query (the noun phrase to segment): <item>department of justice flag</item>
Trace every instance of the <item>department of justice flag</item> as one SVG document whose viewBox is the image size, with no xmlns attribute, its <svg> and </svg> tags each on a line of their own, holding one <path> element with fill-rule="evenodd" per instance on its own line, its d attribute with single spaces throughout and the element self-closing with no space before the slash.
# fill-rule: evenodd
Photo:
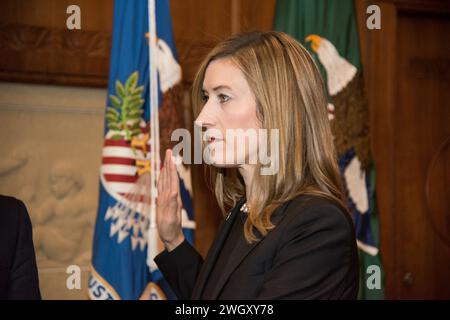
<svg viewBox="0 0 450 320">
<path fill-rule="evenodd" d="M 170 145 L 170 132 L 184 124 L 179 111 L 181 104 L 181 68 L 178 62 L 172 31 L 169 0 L 115 0 L 111 56 L 107 102 L 106 106 L 104 140 L 100 172 L 99 203 L 93 243 L 92 263 L 88 286 L 88 291 L 90 299 L 176 299 L 152 259 L 164 248 L 158 237 L 155 221 L 156 184 L 161 166 L 161 156 Z M 187 240 L 192 243 L 195 225 L 191 200 L 192 190 L 189 170 L 181 163 L 180 159 L 175 159 L 180 179 L 180 190 L 183 203 L 182 216 L 183 231 Z"/>
</svg>

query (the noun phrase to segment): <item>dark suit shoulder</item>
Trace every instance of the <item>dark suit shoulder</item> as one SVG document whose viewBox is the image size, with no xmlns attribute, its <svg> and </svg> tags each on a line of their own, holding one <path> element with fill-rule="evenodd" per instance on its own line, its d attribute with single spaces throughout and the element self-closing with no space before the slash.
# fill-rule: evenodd
<svg viewBox="0 0 450 320">
<path fill-rule="evenodd" d="M 301 195 L 286 203 L 281 213 L 279 223 L 273 231 L 272 238 L 276 244 L 275 253 L 270 262 L 271 268 L 265 279 L 264 286 L 259 297 L 266 299 L 278 298 L 291 299 L 354 299 L 357 295 L 359 271 L 354 228 L 350 215 L 335 202 L 319 196 Z"/>
<path fill-rule="evenodd" d="M 5 196 L 0 195 L 0 243 L 3 243 L 0 247 L 0 299 L 40 299 L 39 283 L 32 237 L 32 227 L 30 218 L 27 210 L 23 202 L 13 197 Z"/>
<path fill-rule="evenodd" d="M 339 205 L 330 199 L 321 196 L 311 195 L 301 195 L 291 200 L 284 213 L 286 222 L 289 226 L 309 225 L 314 224 L 332 229 L 337 228 L 342 228 L 350 230 L 353 230 L 353 222 L 351 216 Z"/>
<path fill-rule="evenodd" d="M 13 197 L 8 196 L 0 195 L 0 240 L 2 244 L 3 249 L 9 251 L 13 251 L 16 244 L 18 233 L 19 228 L 23 227 L 23 223 L 27 227 L 31 228 L 31 224 L 29 218 L 28 213 L 23 202 L 20 200 Z M 2 252 L 5 257 L 14 252 Z M 8 259 L 3 259 L 6 261 Z"/>
<path fill-rule="evenodd" d="M 9 196 L 0 195 L 0 240 L 3 245 L 3 249 L 8 249 L 15 250 L 15 246 L 17 243 L 17 238 L 19 234 L 19 230 L 24 229 L 31 231 L 31 221 L 27 210 L 24 203 L 20 200 L 13 197 Z M 5 254 L 7 252 L 2 252 Z"/>
<path fill-rule="evenodd" d="M 2 219 L 2 221 L 6 219 L 17 219 L 17 214 L 21 214 L 23 210 L 25 207 L 23 202 L 22 201 L 11 196 L 0 195 L 0 219 Z"/>
</svg>

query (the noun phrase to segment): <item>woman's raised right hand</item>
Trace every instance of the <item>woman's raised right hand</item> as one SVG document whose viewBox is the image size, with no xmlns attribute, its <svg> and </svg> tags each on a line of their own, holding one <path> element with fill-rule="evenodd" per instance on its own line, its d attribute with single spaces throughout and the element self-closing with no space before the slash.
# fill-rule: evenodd
<svg viewBox="0 0 450 320">
<path fill-rule="evenodd" d="M 170 251 L 174 249 L 184 241 L 184 236 L 182 231 L 181 216 L 182 203 L 180 195 L 179 184 L 179 180 L 175 164 L 172 158 L 172 151 L 167 148 L 162 170 L 161 170 L 157 185 L 158 195 L 156 203 L 156 220 L 158 233 L 161 240 L 164 244 L 167 250 Z"/>
</svg>

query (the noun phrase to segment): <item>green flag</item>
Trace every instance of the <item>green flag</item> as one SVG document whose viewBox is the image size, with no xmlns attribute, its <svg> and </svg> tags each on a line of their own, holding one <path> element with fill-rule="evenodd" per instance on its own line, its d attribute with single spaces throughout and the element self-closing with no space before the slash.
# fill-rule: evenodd
<svg viewBox="0 0 450 320">
<path fill-rule="evenodd" d="M 369 121 L 367 101 L 365 96 L 356 20 L 353 0 L 277 0 L 274 29 L 287 33 L 294 37 L 308 49 L 314 57 L 325 81 L 329 96 L 328 113 L 337 151 L 339 156 L 339 163 L 348 200 L 348 205 L 354 219 L 361 266 L 361 275 L 359 299 L 384 299 L 383 273 L 379 250 L 378 225 L 375 196 L 375 172 L 370 154 L 369 135 Z"/>
</svg>

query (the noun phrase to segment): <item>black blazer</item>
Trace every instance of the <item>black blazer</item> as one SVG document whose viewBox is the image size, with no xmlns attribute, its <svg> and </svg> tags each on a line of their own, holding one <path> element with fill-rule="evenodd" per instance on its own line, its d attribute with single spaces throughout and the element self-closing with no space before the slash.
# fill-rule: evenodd
<svg viewBox="0 0 450 320">
<path fill-rule="evenodd" d="M 0 195 L 0 299 L 41 299 L 40 293 L 35 254 L 32 238 L 32 228 L 30 219 L 26 208 L 23 202 L 14 198 Z"/>
<path fill-rule="evenodd" d="M 244 240 L 240 242 L 231 256 L 227 264 L 223 266 L 223 272 L 218 282 L 210 292 L 205 292 L 205 285 L 234 219 L 245 199 L 241 199 L 232 211 L 230 218 L 222 223 L 204 262 L 199 253 L 186 241 L 170 252 L 164 251 L 155 257 L 155 261 L 167 281 L 179 299 L 356 299 L 359 285 L 359 264 L 353 223 L 351 217 L 333 202 L 319 196 L 299 196 L 279 207 L 272 217 L 272 222 L 277 226 L 260 241 L 249 245 Z"/>
</svg>

